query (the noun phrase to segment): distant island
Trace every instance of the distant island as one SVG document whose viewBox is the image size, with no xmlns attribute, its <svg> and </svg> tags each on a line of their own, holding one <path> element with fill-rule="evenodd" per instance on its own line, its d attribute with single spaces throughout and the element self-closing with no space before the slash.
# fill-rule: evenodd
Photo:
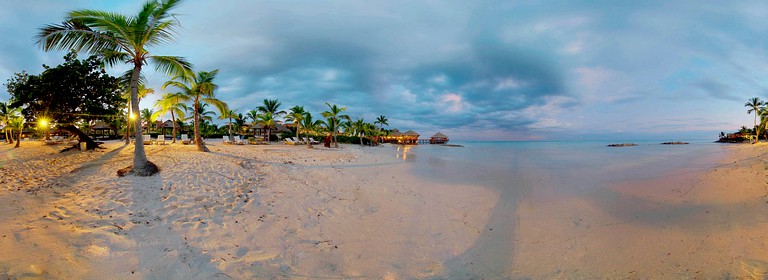
<svg viewBox="0 0 768 280">
<path fill-rule="evenodd" d="M 638 146 L 638 144 L 632 143 L 620 143 L 616 144 L 609 144 L 606 146 L 611 147 L 625 147 Z"/>
<path fill-rule="evenodd" d="M 675 141 L 673 142 L 666 142 L 660 143 L 663 145 L 685 145 L 690 143 L 687 142 Z"/>
</svg>

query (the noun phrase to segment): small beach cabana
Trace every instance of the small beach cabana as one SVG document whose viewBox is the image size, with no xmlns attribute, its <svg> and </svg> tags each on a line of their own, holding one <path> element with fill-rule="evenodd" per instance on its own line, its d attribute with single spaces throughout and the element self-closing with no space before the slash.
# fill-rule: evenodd
<svg viewBox="0 0 768 280">
<path fill-rule="evenodd" d="M 177 132 L 180 132 L 180 126 L 176 123 L 170 120 L 166 120 L 166 121 L 162 123 L 161 128 L 161 134 L 165 136 L 166 134 L 167 136 L 166 130 L 170 131 L 172 134 L 173 128 L 174 124 L 175 125 L 177 129 Z"/>
<path fill-rule="evenodd" d="M 418 140 L 419 134 L 411 130 L 407 130 L 409 131 L 404 132 L 399 139 L 398 143 L 403 144 L 418 144 Z"/>
<path fill-rule="evenodd" d="M 437 133 L 430 137 L 429 142 L 431 144 L 444 144 L 448 142 L 449 141 L 448 137 L 440 132 Z"/>
<path fill-rule="evenodd" d="M 90 129 L 95 139 L 110 139 L 113 137 L 117 138 L 117 130 L 113 127 L 109 125 L 104 122 L 99 122 L 90 127 Z"/>
</svg>

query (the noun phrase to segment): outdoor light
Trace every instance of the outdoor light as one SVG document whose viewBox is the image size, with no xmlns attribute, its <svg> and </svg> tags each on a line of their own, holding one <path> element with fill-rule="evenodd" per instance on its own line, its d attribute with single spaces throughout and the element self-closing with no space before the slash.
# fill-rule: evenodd
<svg viewBox="0 0 768 280">
<path fill-rule="evenodd" d="M 39 125 L 42 127 L 47 127 L 48 125 L 48 121 L 44 119 L 41 119 Z"/>
</svg>

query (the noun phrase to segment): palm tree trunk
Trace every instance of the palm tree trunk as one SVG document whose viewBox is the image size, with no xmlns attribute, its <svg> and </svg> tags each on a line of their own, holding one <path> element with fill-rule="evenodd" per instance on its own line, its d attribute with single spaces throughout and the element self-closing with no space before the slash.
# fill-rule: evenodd
<svg viewBox="0 0 768 280">
<path fill-rule="evenodd" d="M 758 112 L 758 108 L 757 107 L 753 108 L 755 109 L 754 126 L 755 138 L 755 143 L 758 143 L 759 136 L 758 133 L 757 125 L 756 121 Z"/>
<path fill-rule="evenodd" d="M 297 122 L 296 121 L 297 127 L 296 136 L 298 140 L 300 137 L 300 124 Z M 309 138 L 305 139 L 308 143 L 308 139 Z"/>
<path fill-rule="evenodd" d="M 133 166 L 134 174 L 141 176 L 146 176 L 148 161 L 144 148 L 141 123 L 141 115 L 138 115 L 134 122 L 134 135 L 136 140 L 134 143 L 135 148 L 134 153 Z M 138 85 L 142 62 L 136 62 L 132 73 L 130 87 L 131 85 L 131 104 L 132 112 L 140 112 L 139 106 Z"/>
<path fill-rule="evenodd" d="M 130 143 L 130 115 L 129 115 L 126 121 L 125 139 L 125 145 L 131 144 Z"/>
<path fill-rule="evenodd" d="M 9 128 L 5 128 L 6 138 L 6 142 L 10 144 L 12 144 L 14 143 L 12 133 Z"/>
<path fill-rule="evenodd" d="M 195 111 L 194 115 L 195 127 L 194 126 L 195 139 L 196 145 L 199 151 L 205 152 L 209 152 L 209 151 L 203 142 L 201 137 L 200 130 L 200 117 L 198 112 L 199 108 L 198 108 L 200 104 L 198 99 L 196 98 L 194 105 L 194 109 Z"/>
<path fill-rule="evenodd" d="M 17 138 L 15 147 L 13 148 L 17 148 L 20 147 L 21 137 L 22 139 L 23 124 L 22 127 L 19 128 L 18 138 Z"/>
<path fill-rule="evenodd" d="M 232 137 L 231 126 L 232 128 L 232 119 L 230 116 L 229 120 L 228 129 L 229 139 L 231 142 L 233 138 Z"/>
<path fill-rule="evenodd" d="M 309 140 L 309 130 L 305 130 L 306 142 L 307 148 L 310 149 L 312 148 L 311 144 Z"/>
<path fill-rule="evenodd" d="M 172 143 L 176 143 L 176 121 L 173 110 L 171 110 L 172 120 L 172 136 L 173 138 Z"/>
</svg>

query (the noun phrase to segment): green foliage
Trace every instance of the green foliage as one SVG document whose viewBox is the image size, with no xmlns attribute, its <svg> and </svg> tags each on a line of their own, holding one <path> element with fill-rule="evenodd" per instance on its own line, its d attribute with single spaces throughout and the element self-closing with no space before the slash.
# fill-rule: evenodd
<svg viewBox="0 0 768 280">
<path fill-rule="evenodd" d="M 94 55 L 85 60 L 78 60 L 76 53 L 70 53 L 65 56 L 65 63 L 55 67 L 44 66 L 45 70 L 40 75 L 30 75 L 25 72 L 18 73 L 5 84 L 14 101 L 12 106 L 26 106 L 22 111 L 27 119 L 33 121 L 41 117 L 49 118 L 60 124 L 73 124 L 78 121 L 103 120 L 109 120 L 118 117 L 119 109 L 126 101 L 121 95 L 121 85 L 119 79 L 106 74 L 101 68 L 101 63 Z"/>
</svg>

